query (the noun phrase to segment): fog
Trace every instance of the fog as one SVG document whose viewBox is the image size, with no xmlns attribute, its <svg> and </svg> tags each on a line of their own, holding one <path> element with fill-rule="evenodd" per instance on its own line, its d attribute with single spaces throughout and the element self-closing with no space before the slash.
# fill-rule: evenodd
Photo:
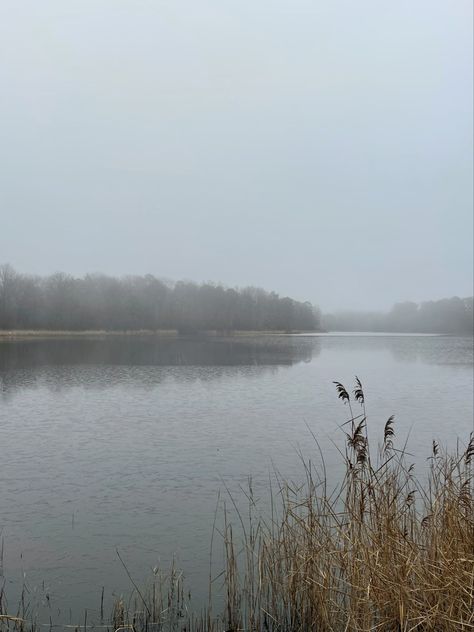
<svg viewBox="0 0 474 632">
<path fill-rule="evenodd" d="M 160 278 L 222 281 L 227 287 L 257 286 L 319 305 L 325 311 L 341 309 L 389 310 L 393 303 L 472 295 L 472 7 L 470 0 L 368 1 L 240 0 L 236 2 L 133 0 L 3 1 L 0 5 L 0 120 L 0 260 L 27 274 L 49 275 L 60 269 L 77 277 L 93 271 L 115 276 L 152 274 Z"/>
<path fill-rule="evenodd" d="M 322 321 L 322 328 L 331 331 L 348 331 L 416 333 L 467 335 L 473 335 L 473 296 L 462 299 L 458 297 L 447 298 L 436 301 L 427 301 L 418 305 L 412 302 L 397 303 L 387 312 L 342 311 L 334 314 L 325 314 Z"/>
<path fill-rule="evenodd" d="M 213 284 L 200 284 L 181 282 L 171 285 L 152 276 L 116 278 L 99 275 L 87 275 L 82 279 L 58 272 L 46 278 L 18 274 L 10 265 L 2 265 L 0 269 L 0 330 L 108 330 L 113 331 L 176 330 L 182 334 L 190 334 L 213 330 L 223 333 L 238 331 L 290 331 L 298 330 L 315 331 L 320 329 L 320 313 L 307 302 L 303 303 L 252 286 L 238 291 Z"/>
</svg>

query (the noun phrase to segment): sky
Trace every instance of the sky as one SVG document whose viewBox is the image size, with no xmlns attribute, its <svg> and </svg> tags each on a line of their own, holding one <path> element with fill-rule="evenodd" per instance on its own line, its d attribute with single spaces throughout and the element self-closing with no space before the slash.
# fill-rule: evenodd
<svg viewBox="0 0 474 632">
<path fill-rule="evenodd" d="M 310 300 L 324 309 L 386 309 L 402 299 L 418 301 L 473 294 L 473 35 L 472 0 L 70 0 L 0 0 L 0 263 L 8 262 L 21 272 L 44 275 L 60 270 L 79 276 L 90 271 L 116 275 L 151 273 L 163 278 L 221 282 L 228 286 L 260 286 L 300 300 Z"/>
</svg>

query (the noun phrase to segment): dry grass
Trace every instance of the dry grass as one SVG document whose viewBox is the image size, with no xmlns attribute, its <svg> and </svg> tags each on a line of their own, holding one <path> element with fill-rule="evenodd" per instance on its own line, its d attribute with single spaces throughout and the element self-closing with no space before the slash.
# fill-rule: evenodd
<svg viewBox="0 0 474 632">
<path fill-rule="evenodd" d="M 0 341 L 5 340 L 13 340 L 35 338 L 46 338 L 107 337 L 144 336 L 176 337 L 180 333 L 175 329 L 162 329 L 152 330 L 148 329 L 130 330 L 56 330 L 0 329 Z M 230 332 L 225 332 L 217 330 L 204 330 L 195 333 L 201 335 L 221 337 L 241 337 L 268 336 L 283 335 L 289 333 L 282 330 L 267 330 L 263 331 L 257 330 L 234 330 Z M 291 333 L 305 333 L 302 331 L 295 331 Z M 316 332 L 309 332 L 313 334 Z"/>
<path fill-rule="evenodd" d="M 135 602 L 117 602 L 112 619 L 113 627 L 131 626 L 135 630 L 148 630 L 282 632 L 446 632 L 474 630 L 474 503 L 473 492 L 474 436 L 464 449 L 452 454 L 444 453 L 435 442 L 431 448 L 427 468 L 422 479 L 417 479 L 407 461 L 407 451 L 396 449 L 394 418 L 388 419 L 378 447 L 371 447 L 367 433 L 364 392 L 358 379 L 352 393 L 336 382 L 337 393 L 350 411 L 350 420 L 343 426 L 345 442 L 341 455 L 345 468 L 344 481 L 330 494 L 323 468 L 320 476 L 308 463 L 303 463 L 305 483 L 298 491 L 285 484 L 273 495 L 271 515 L 266 519 L 258 518 L 251 486 L 248 493 L 249 513 L 244 516 L 234 506 L 243 540 L 236 541 L 227 510 L 223 515 L 221 535 L 225 552 L 225 566 L 222 577 L 225 605 L 219 614 L 213 613 L 213 598 L 210 592 L 208 611 L 194 617 L 189 613 L 181 576 L 174 570 L 145 594 L 135 592 Z"/>
<path fill-rule="evenodd" d="M 283 484 L 272 517 L 267 520 L 253 518 L 254 502 L 251 487 L 249 491 L 249 514 L 245 519 L 239 513 L 244 539 L 243 545 L 235 543 L 228 517 L 224 517 L 225 572 L 224 579 L 226 605 L 223 613 L 216 619 L 209 615 L 193 625 L 195 630 L 259 631 L 378 632 L 448 632 L 474 630 L 474 505 L 473 492 L 474 436 L 465 449 L 455 454 L 445 454 L 434 442 L 423 480 L 418 480 L 407 460 L 406 451 L 395 448 L 394 418 L 388 418 L 379 448 L 371 448 L 367 433 L 364 394 L 361 382 L 357 379 L 353 392 L 349 393 L 342 384 L 335 383 L 339 396 L 351 411 L 350 419 L 345 426 L 345 447 L 341 455 L 345 468 L 344 480 L 335 492 L 329 494 L 324 474 L 318 476 L 308 464 L 304 464 L 305 484 L 299 491 Z M 188 621 L 163 618 L 161 623 L 171 629 L 191 629 Z M 360 407 L 360 415 L 352 412 L 353 404 Z"/>
<path fill-rule="evenodd" d="M 148 330 L 144 329 L 140 330 L 23 330 L 20 329 L 16 330 L 0 330 L 0 339 L 38 338 L 83 337 L 100 337 L 109 336 L 113 337 L 126 336 L 152 336 L 156 335 L 165 336 L 176 336 L 178 331 L 174 329 L 164 330 Z"/>
</svg>

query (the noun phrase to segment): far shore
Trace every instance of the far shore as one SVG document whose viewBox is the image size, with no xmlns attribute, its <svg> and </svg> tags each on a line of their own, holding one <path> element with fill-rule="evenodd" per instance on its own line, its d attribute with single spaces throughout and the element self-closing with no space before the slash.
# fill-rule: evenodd
<svg viewBox="0 0 474 632">
<path fill-rule="evenodd" d="M 88 337 L 108 337 L 143 336 L 176 337 L 193 335 L 231 337 L 239 336 L 276 335 L 300 334 L 309 333 L 313 334 L 326 332 L 309 332 L 295 331 L 289 332 L 281 330 L 264 330 L 260 331 L 256 330 L 249 331 L 237 330 L 231 332 L 211 330 L 191 332 L 180 332 L 176 329 L 158 330 L 152 330 L 143 329 L 139 330 L 0 330 L 0 340 L 6 340 L 26 338 L 65 338 Z"/>
<path fill-rule="evenodd" d="M 177 330 L 128 330 L 124 331 L 104 330 L 15 330 L 0 330 L 0 339 L 42 337 L 87 337 L 92 336 L 96 337 L 111 336 L 126 336 L 149 335 L 172 336 L 178 336 Z"/>
<path fill-rule="evenodd" d="M 28 339 L 90 338 L 149 337 L 174 338 L 200 337 L 231 338 L 242 337 L 281 336 L 316 336 L 320 335 L 339 336 L 361 336 L 365 335 L 376 336 L 418 336 L 433 337 L 454 335 L 443 333 L 401 332 L 353 331 L 329 331 L 325 330 L 315 331 L 301 331 L 295 330 L 291 331 L 277 330 L 239 330 L 229 331 L 213 330 L 191 331 L 181 332 L 175 329 L 159 329 L 155 330 L 142 329 L 138 330 L 0 330 L 0 342 Z"/>
</svg>

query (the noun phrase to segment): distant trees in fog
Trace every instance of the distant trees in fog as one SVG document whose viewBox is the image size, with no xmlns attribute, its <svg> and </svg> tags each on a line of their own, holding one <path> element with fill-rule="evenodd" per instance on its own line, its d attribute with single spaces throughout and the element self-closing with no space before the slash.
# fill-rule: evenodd
<svg viewBox="0 0 474 632">
<path fill-rule="evenodd" d="M 256 288 L 233 289 L 209 283 L 199 284 L 181 281 L 172 286 L 151 275 L 116 278 L 100 274 L 91 274 L 78 278 L 60 272 L 47 277 L 40 277 L 20 274 L 7 264 L 0 267 L 0 329 L 104 330 L 175 329 L 184 332 L 215 330 L 226 332 L 237 330 L 318 330 L 320 326 L 319 311 L 311 305 Z"/>
<path fill-rule="evenodd" d="M 388 313 L 366 312 L 342 312 L 324 315 L 323 320 L 323 327 L 328 330 L 337 331 L 411 332 L 418 333 L 473 334 L 473 297 L 465 298 L 452 297 L 452 298 L 425 302 L 418 304 L 411 302 L 396 303 Z"/>
</svg>

